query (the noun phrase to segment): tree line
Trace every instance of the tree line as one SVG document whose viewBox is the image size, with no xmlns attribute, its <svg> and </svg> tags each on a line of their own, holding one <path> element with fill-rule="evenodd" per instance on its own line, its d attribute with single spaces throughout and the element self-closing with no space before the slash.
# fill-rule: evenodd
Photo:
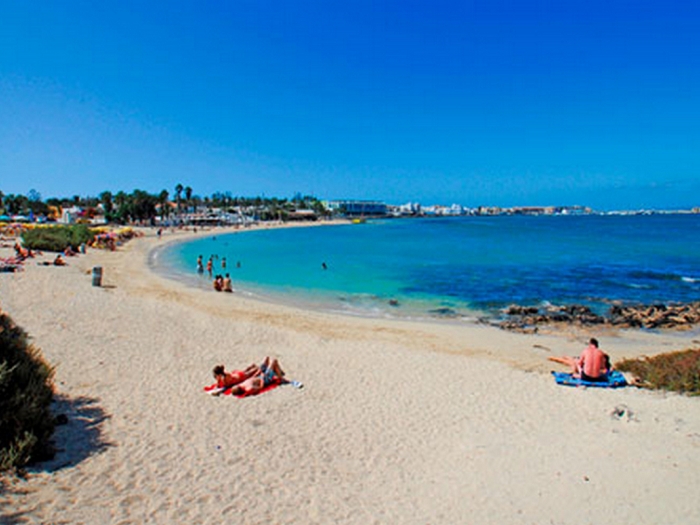
<svg viewBox="0 0 700 525">
<path fill-rule="evenodd" d="M 61 210 L 75 206 L 81 208 L 89 218 L 99 214 L 100 209 L 108 222 L 122 224 L 138 222 L 154 222 L 156 218 L 166 221 L 170 219 L 176 220 L 184 214 L 202 210 L 216 208 L 233 213 L 253 214 L 260 220 L 283 220 L 296 210 L 303 209 L 313 210 L 317 216 L 327 216 L 331 214 L 317 197 L 297 194 L 290 199 L 233 196 L 231 192 L 216 192 L 209 196 L 202 197 L 194 194 L 191 187 L 177 184 L 172 195 L 165 189 L 156 194 L 137 189 L 130 193 L 103 191 L 97 197 L 75 195 L 69 198 L 42 198 L 38 191 L 32 189 L 26 195 L 16 194 L 4 194 L 0 189 L 0 215 L 54 218 L 60 217 Z"/>
</svg>

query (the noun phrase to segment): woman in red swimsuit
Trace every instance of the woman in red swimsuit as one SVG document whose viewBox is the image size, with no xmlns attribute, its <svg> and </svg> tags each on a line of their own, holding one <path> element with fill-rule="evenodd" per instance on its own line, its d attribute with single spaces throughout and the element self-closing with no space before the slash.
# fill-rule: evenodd
<svg viewBox="0 0 700 525">
<path fill-rule="evenodd" d="M 243 382 L 253 376 L 260 373 L 260 367 L 254 364 L 252 364 L 244 370 L 235 370 L 231 372 L 226 372 L 224 365 L 217 365 L 213 370 L 213 375 L 216 380 L 216 391 L 210 392 L 214 395 L 217 395 L 227 389 Z"/>
</svg>

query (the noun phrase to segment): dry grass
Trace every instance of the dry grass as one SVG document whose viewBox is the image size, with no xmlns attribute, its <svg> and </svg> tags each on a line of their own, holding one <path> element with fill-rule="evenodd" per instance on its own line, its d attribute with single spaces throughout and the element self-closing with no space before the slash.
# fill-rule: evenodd
<svg viewBox="0 0 700 525">
<path fill-rule="evenodd" d="M 615 364 L 615 368 L 630 373 L 638 379 L 640 385 L 648 388 L 665 390 L 694 395 L 700 395 L 700 349 L 688 349 L 680 351 L 662 354 L 652 357 L 645 357 L 634 359 L 627 359 Z"/>
</svg>

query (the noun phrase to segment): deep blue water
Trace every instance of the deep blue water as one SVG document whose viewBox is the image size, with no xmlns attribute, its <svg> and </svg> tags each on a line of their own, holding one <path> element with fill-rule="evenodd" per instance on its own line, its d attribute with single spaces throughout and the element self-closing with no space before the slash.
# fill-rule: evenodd
<svg viewBox="0 0 700 525">
<path fill-rule="evenodd" d="M 362 313 L 421 316 L 440 308 L 466 314 L 475 311 L 494 312 L 510 304 L 537 305 L 547 302 L 555 304 L 587 304 L 602 313 L 612 300 L 633 303 L 682 302 L 700 300 L 700 215 L 654 215 L 646 216 L 510 216 L 385 220 L 355 225 L 251 231 L 213 236 L 169 247 L 158 255 L 158 268 L 175 277 L 209 287 L 208 275 L 198 276 L 195 271 L 196 256 L 215 257 L 214 273 L 230 273 L 238 290 L 289 302 L 306 303 L 319 307 Z M 220 267 L 226 257 L 227 269 Z"/>
</svg>

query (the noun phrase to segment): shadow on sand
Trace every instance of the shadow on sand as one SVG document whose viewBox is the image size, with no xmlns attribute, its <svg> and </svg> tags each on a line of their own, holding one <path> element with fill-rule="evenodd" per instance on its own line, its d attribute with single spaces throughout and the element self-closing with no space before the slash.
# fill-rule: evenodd
<svg viewBox="0 0 700 525">
<path fill-rule="evenodd" d="M 98 403 L 98 399 L 85 396 L 70 398 L 61 395 L 57 395 L 52 406 L 52 411 L 58 419 L 66 418 L 68 422 L 56 426 L 53 440 L 56 451 L 54 458 L 34 465 L 28 469 L 28 473 L 37 472 L 54 472 L 77 464 L 91 456 L 99 453 L 113 445 L 105 440 L 102 431 L 102 423 L 110 417 L 104 411 Z"/>
<path fill-rule="evenodd" d="M 55 456 L 49 460 L 34 464 L 26 468 L 25 474 L 30 475 L 34 473 L 52 473 L 68 467 L 74 466 L 91 456 L 95 455 L 114 445 L 104 439 L 102 425 L 109 417 L 100 406 L 98 399 L 85 396 L 71 398 L 61 395 L 55 395 L 51 410 L 58 421 L 62 419 L 66 422 L 56 426 L 52 442 L 56 450 Z M 0 478 L 0 508 L 4 505 L 5 496 L 27 498 L 32 491 L 22 484 L 12 483 Z M 25 523 L 28 518 L 25 512 L 21 511 L 4 515 L 0 512 L 0 525 L 13 525 Z"/>
</svg>

